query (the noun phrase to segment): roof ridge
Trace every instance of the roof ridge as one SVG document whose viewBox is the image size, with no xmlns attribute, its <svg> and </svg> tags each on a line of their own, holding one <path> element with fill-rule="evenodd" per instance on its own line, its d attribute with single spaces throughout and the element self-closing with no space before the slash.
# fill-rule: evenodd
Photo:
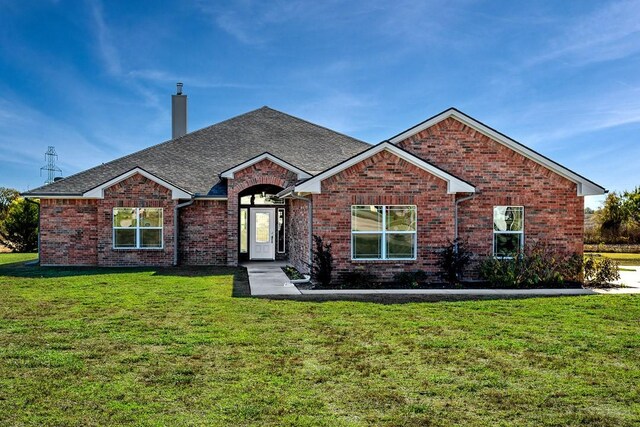
<svg viewBox="0 0 640 427">
<path fill-rule="evenodd" d="M 299 121 L 313 126 L 342 136 L 350 139 L 356 142 L 364 144 L 371 147 L 372 144 L 366 142 L 358 139 L 346 134 L 315 123 L 309 121 L 282 111 L 274 109 L 268 106 L 264 106 L 259 109 L 267 109 L 289 117 Z"/>
</svg>

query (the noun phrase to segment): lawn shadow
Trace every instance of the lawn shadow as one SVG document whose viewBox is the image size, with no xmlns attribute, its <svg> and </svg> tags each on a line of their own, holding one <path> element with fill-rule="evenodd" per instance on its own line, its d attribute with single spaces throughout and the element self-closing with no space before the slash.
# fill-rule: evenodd
<svg viewBox="0 0 640 427">
<path fill-rule="evenodd" d="M 416 303 L 452 302 L 471 301 L 496 300 L 511 300 L 539 298 L 578 297 L 583 296 L 598 295 L 594 293 L 593 294 L 575 295 L 485 295 L 443 294 L 357 294 L 312 295 L 308 294 L 294 295 L 275 295 L 253 296 L 255 298 L 274 300 L 289 300 L 294 301 L 322 303 L 340 301 L 371 303 L 386 305 Z"/>
<path fill-rule="evenodd" d="M 230 275 L 234 276 L 233 296 L 246 296 L 250 295 L 248 276 L 245 268 L 208 266 L 170 267 L 86 267 L 76 266 L 44 267 L 28 262 L 22 262 L 9 263 L 0 265 L 0 276 L 27 278 L 54 278 L 119 274 L 141 272 L 151 272 L 155 276 L 196 277 Z"/>
</svg>

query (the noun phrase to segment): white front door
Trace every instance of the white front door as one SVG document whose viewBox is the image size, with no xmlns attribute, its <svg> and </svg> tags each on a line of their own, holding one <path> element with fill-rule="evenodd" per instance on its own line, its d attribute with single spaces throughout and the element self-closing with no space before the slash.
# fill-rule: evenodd
<svg viewBox="0 0 640 427">
<path fill-rule="evenodd" d="M 275 208 L 250 208 L 251 215 L 250 230 L 251 230 L 250 245 L 250 258 L 256 260 L 275 260 Z"/>
</svg>

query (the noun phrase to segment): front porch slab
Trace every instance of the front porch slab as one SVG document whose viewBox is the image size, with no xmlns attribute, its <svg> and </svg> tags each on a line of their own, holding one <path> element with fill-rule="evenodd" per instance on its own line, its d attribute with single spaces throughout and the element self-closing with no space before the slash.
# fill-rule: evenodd
<svg viewBox="0 0 640 427">
<path fill-rule="evenodd" d="M 279 295 L 300 295 L 301 293 L 295 285 L 291 284 L 286 274 L 282 271 L 282 267 L 287 264 L 284 262 L 279 262 L 268 261 L 264 262 L 248 262 L 240 264 L 247 269 L 250 287 L 252 296 Z"/>
</svg>

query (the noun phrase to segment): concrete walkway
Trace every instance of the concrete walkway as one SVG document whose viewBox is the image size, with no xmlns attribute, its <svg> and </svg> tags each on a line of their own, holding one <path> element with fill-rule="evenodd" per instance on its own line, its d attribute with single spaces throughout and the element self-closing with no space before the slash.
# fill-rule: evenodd
<svg viewBox="0 0 640 427">
<path fill-rule="evenodd" d="M 632 288 L 636 288 L 640 289 L 640 266 L 621 266 L 624 270 L 620 272 L 621 279 L 615 282 L 615 283 L 619 284 L 623 284 Z M 631 270 L 633 271 L 626 271 Z"/>
<path fill-rule="evenodd" d="M 261 262 L 254 261 L 241 264 L 248 270 L 249 282 L 252 296 L 277 295 L 300 295 L 300 292 L 295 285 L 291 284 L 288 278 L 281 268 L 287 264 L 284 262 L 277 262 L 269 261 Z"/>
<path fill-rule="evenodd" d="M 480 296 L 507 297 L 566 296 L 606 294 L 640 294 L 640 267 L 623 267 L 635 271 L 620 271 L 621 279 L 615 283 L 627 285 L 627 288 L 598 289 L 577 289 L 573 288 L 567 289 L 353 289 L 317 290 L 300 290 L 294 285 L 290 283 L 288 278 L 280 268 L 288 264 L 284 262 L 261 262 L 254 261 L 241 264 L 248 270 L 249 282 L 252 296 L 316 295 L 318 296 L 341 295 L 420 295 L 469 297 Z"/>
</svg>

